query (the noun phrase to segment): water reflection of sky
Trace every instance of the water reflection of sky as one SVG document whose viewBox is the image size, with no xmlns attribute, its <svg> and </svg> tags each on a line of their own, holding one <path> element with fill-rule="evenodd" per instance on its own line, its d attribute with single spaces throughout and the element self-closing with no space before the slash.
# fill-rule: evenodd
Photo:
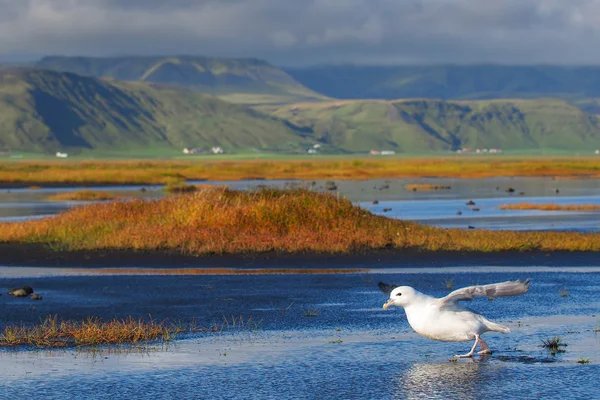
<svg viewBox="0 0 600 400">
<path fill-rule="evenodd" d="M 92 315 L 104 318 L 132 316 L 188 323 L 194 319 L 199 327 L 230 321 L 220 333 L 194 333 L 167 346 L 137 346 L 131 351 L 86 350 L 16 351 L 0 349 L 0 393 L 7 398 L 63 399 L 67 397 L 125 399 L 137 398 L 262 399 L 416 399 L 597 398 L 597 376 L 600 371 L 600 338 L 593 331 L 600 326 L 600 274 L 597 268 L 453 268 L 427 270 L 388 268 L 371 274 L 219 276 L 159 276 L 107 275 L 93 277 L 68 275 L 38 276 L 39 268 L 21 272 L 20 268 L 0 268 L 0 287 L 5 294 L 7 288 L 28 284 L 45 298 L 40 302 L 0 295 L 0 325 L 16 323 L 34 324 L 49 314 L 78 321 Z M 375 286 L 379 280 L 412 286 L 437 297 L 447 294 L 446 281 L 451 280 L 456 287 L 528 277 L 533 278 L 529 294 L 496 300 L 476 299 L 467 306 L 512 329 L 510 334 L 489 333 L 484 337 L 496 353 L 487 358 L 448 363 L 450 355 L 468 350 L 470 343 L 435 342 L 413 333 L 401 308 L 384 311 L 381 307 L 386 298 Z M 568 344 L 567 351 L 553 357 L 540 347 L 541 339 L 560 335 Z M 232 315 L 258 323 L 242 329 L 231 326 Z M 321 311 L 314 318 L 304 315 L 308 307 Z M 579 357 L 592 360 L 590 365 L 577 365 Z M 566 287 L 569 296 L 559 294 Z M 17 271 L 9 277 L 6 270 Z"/>
<path fill-rule="evenodd" d="M 600 213 L 560 212 L 529 210 L 500 210 L 499 205 L 521 202 L 569 204 L 600 204 L 600 180 L 555 180 L 543 178 L 494 178 L 474 180 L 462 179 L 387 179 L 336 181 L 337 188 L 334 192 L 375 213 L 395 218 L 411 220 L 442 227 L 521 230 L 561 230 L 600 231 Z M 54 214 L 85 203 L 68 201 L 58 202 L 48 201 L 48 197 L 56 193 L 77 190 L 84 188 L 35 188 L 0 190 L 0 221 L 10 221 L 23 220 L 33 216 L 39 217 Z M 215 185 L 227 185 L 235 189 L 251 189 L 261 185 L 275 187 L 303 187 L 315 190 L 326 190 L 326 180 L 305 181 L 265 180 L 235 181 L 192 182 Z M 123 196 L 142 198 L 158 198 L 165 195 L 160 186 L 108 186 L 95 188 Z M 428 192 L 411 192 L 405 186 L 412 183 L 425 183 L 449 185 L 452 189 Z M 464 203 L 472 199 L 480 211 L 474 211 Z M 514 193 L 505 192 L 508 187 L 515 189 Z M 373 204 L 374 199 L 380 203 Z"/>
</svg>

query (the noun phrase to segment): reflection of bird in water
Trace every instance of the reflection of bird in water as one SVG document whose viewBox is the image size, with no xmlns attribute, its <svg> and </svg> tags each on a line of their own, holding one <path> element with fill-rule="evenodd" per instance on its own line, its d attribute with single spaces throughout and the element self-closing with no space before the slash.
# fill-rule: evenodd
<svg viewBox="0 0 600 400">
<path fill-rule="evenodd" d="M 491 352 L 486 342 L 479 336 L 488 331 L 510 333 L 509 328 L 492 322 L 481 315 L 461 306 L 458 302 L 462 300 L 471 300 L 475 297 L 486 297 L 491 300 L 496 297 L 516 296 L 527 292 L 529 287 L 529 278 L 524 283 L 519 280 L 478 286 L 472 286 L 456 290 L 442 298 L 435 298 L 419 292 L 411 287 L 392 285 L 379 282 L 378 286 L 385 293 L 389 294 L 390 298 L 382 307 L 386 309 L 391 306 L 404 307 L 410 325 L 418 333 L 433 340 L 462 342 L 463 341 L 476 340 L 468 354 L 453 356 L 457 358 L 472 357 L 478 344 L 480 348 L 479 354 L 490 354 Z"/>
<path fill-rule="evenodd" d="M 467 363 L 455 364 L 447 363 L 439 364 L 417 363 L 411 366 L 397 381 L 395 398 L 410 399 L 464 399 L 481 398 L 482 379 L 485 379 L 485 374 L 481 374 L 480 363 Z"/>
</svg>

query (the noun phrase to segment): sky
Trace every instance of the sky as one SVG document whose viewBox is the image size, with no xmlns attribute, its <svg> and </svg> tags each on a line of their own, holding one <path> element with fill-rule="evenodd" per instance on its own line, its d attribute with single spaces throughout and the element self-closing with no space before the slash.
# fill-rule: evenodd
<svg viewBox="0 0 600 400">
<path fill-rule="evenodd" d="M 98 56 L 133 55 L 195 55 L 262 58 L 281 66 L 348 63 L 361 64 L 501 63 L 507 64 L 600 64 L 600 0 L 0 0 L 0 61 L 27 59 L 44 55 L 75 55 Z"/>
</svg>

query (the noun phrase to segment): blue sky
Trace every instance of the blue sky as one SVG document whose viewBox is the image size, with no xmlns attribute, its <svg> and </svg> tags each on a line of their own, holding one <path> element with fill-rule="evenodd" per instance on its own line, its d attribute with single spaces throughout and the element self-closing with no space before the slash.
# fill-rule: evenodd
<svg viewBox="0 0 600 400">
<path fill-rule="evenodd" d="M 47 54 L 104 56 L 109 55 L 130 55 L 199 54 L 213 56 L 262 58 L 279 65 L 302 65 L 335 63 L 378 64 L 431 63 L 600 64 L 600 0 L 4 0 L 0 0 L 0 60 L 22 58 Z"/>
</svg>

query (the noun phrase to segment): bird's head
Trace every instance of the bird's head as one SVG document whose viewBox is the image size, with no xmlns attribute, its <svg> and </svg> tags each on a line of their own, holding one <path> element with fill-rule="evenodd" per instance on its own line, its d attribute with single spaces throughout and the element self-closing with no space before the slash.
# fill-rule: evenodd
<svg viewBox="0 0 600 400">
<path fill-rule="evenodd" d="M 405 307 L 411 303 L 415 297 L 417 292 L 412 287 L 406 286 L 395 287 L 390 293 L 390 296 L 387 302 L 383 306 L 384 310 L 391 306 Z"/>
</svg>

